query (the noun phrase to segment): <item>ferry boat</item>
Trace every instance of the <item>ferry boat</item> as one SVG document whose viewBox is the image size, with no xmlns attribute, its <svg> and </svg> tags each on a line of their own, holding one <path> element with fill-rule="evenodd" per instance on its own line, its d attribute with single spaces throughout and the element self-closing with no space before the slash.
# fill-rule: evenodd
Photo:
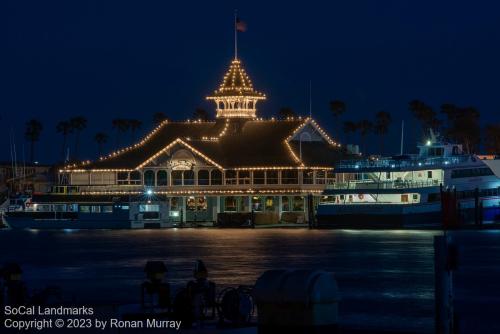
<svg viewBox="0 0 500 334">
<path fill-rule="evenodd" d="M 401 155 L 392 157 L 342 161 L 335 166 L 337 182 L 327 186 L 317 210 L 318 227 L 343 228 L 400 228 L 435 227 L 442 226 L 447 217 L 443 217 L 443 197 L 454 197 L 459 224 L 499 221 L 500 217 L 500 160 L 496 157 L 483 157 L 463 153 L 461 145 L 446 143 L 431 133 L 431 139 L 419 146 L 419 153 L 415 155 Z"/>
</svg>

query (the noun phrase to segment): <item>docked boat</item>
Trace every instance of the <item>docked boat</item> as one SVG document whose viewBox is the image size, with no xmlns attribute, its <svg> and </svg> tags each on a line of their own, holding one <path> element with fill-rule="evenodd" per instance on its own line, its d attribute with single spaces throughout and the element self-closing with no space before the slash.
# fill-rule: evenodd
<svg viewBox="0 0 500 334">
<path fill-rule="evenodd" d="M 460 145 L 443 142 L 431 133 L 431 138 L 425 144 L 418 146 L 420 152 L 416 155 L 405 155 L 383 158 L 343 161 L 335 166 L 337 183 L 328 185 L 317 208 L 318 227 L 343 228 L 420 228 L 442 226 L 443 222 L 458 225 L 472 223 L 478 224 L 498 221 L 500 217 L 500 159 L 493 157 L 481 157 L 464 153 Z"/>
</svg>

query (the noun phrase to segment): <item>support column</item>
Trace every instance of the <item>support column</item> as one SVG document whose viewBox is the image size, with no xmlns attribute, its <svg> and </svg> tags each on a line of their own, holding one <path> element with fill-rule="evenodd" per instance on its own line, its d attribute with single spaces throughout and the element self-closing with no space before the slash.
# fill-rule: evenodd
<svg viewBox="0 0 500 334">
<path fill-rule="evenodd" d="M 279 222 L 281 220 L 282 210 L 282 196 L 278 196 L 278 218 Z"/>
</svg>

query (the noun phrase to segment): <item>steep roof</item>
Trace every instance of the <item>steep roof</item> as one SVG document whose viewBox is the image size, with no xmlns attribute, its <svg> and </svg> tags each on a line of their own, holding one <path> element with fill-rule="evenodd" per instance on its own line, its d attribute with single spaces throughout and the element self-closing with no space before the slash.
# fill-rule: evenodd
<svg viewBox="0 0 500 334">
<path fill-rule="evenodd" d="M 168 146 L 177 143 L 197 151 L 224 168 L 265 167 L 275 166 L 284 167 L 297 167 L 302 166 L 327 167 L 333 165 L 333 161 L 339 159 L 341 155 L 339 148 L 326 142 L 302 142 L 302 162 L 297 158 L 299 154 L 299 142 L 289 141 L 292 136 L 309 119 L 277 120 L 219 119 L 213 122 L 165 122 L 139 143 L 135 145 L 112 154 L 106 158 L 72 168 L 79 169 L 134 169 Z"/>
</svg>

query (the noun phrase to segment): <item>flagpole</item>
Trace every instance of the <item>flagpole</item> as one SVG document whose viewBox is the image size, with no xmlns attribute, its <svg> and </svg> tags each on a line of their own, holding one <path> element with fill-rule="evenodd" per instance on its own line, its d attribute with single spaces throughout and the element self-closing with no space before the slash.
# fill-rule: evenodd
<svg viewBox="0 0 500 334">
<path fill-rule="evenodd" d="M 238 56 L 237 55 L 237 9 L 235 9 L 234 12 L 234 50 L 235 58 L 233 59 L 237 60 Z"/>
</svg>

